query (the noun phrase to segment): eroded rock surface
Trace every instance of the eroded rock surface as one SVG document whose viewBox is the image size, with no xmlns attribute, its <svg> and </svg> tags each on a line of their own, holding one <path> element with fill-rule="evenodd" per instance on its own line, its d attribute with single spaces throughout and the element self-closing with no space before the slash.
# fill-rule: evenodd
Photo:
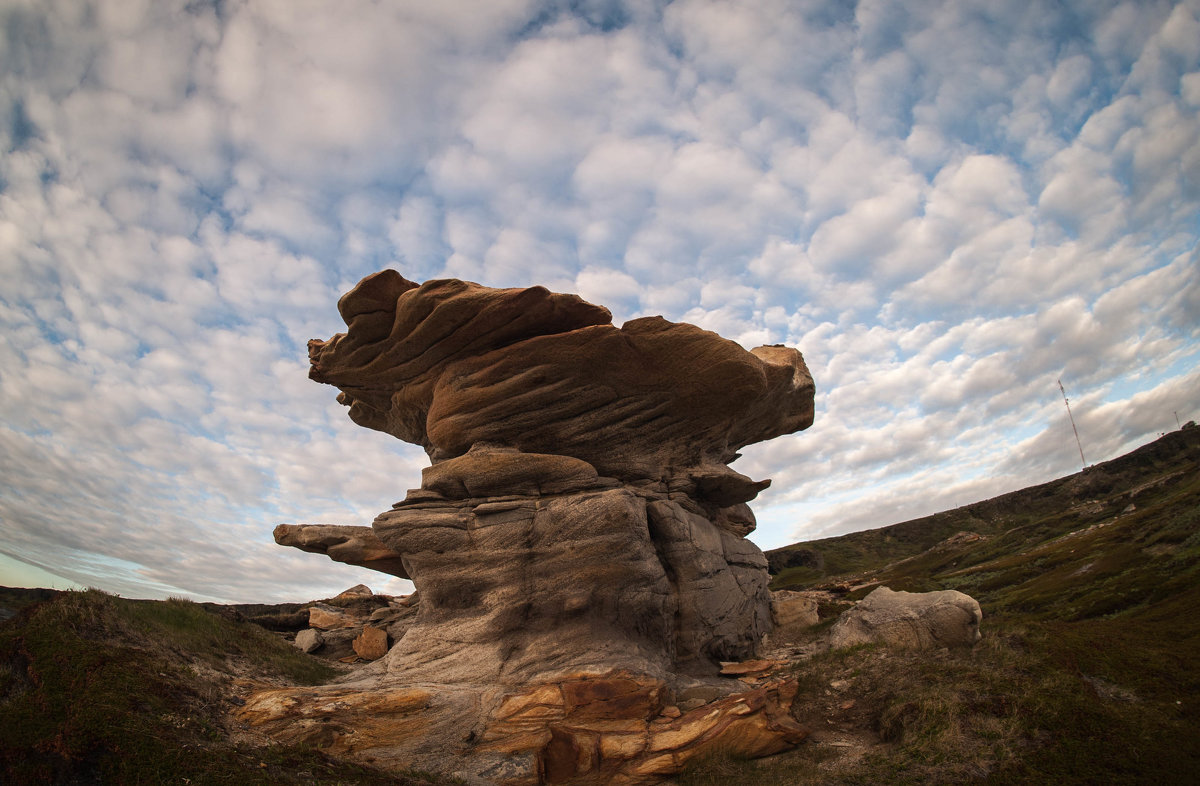
<svg viewBox="0 0 1200 786">
<path fill-rule="evenodd" d="M 424 447 L 431 460 L 419 487 L 366 527 L 280 526 L 277 542 L 412 579 L 421 599 L 419 610 L 383 660 L 353 686 L 267 692 L 247 703 L 243 717 L 282 736 L 384 760 L 393 757 L 442 769 L 449 745 L 468 776 L 495 783 L 553 782 L 582 777 L 639 783 L 678 769 L 689 756 L 717 745 L 750 756 L 788 748 L 804 735 L 786 716 L 794 687 L 784 680 L 751 690 L 720 666 L 755 658 L 772 622 L 766 558 L 745 536 L 755 528 L 749 502 L 766 486 L 727 467 L 742 446 L 805 428 L 813 421 L 813 382 L 798 351 L 776 346 L 749 350 L 702 329 L 653 317 L 614 327 L 607 309 L 540 288 L 496 290 L 461 281 L 409 282 L 392 270 L 367 277 L 337 304 L 349 330 L 326 341 L 310 341 L 311 378 L 338 386 L 353 421 Z M 338 737 L 329 723 L 306 726 L 328 702 L 354 709 L 354 734 Z M 627 706 L 618 683 L 650 703 Z"/>
<path fill-rule="evenodd" d="M 314 525 L 293 525 L 281 524 L 274 529 L 273 536 L 278 544 L 297 548 L 307 552 L 324 554 L 334 560 L 343 563 L 375 570 L 402 578 L 410 578 L 404 569 L 402 557 L 381 542 L 371 527 L 362 526 Z"/>
<path fill-rule="evenodd" d="M 584 460 L 605 476 L 634 481 L 686 474 L 686 470 L 715 471 L 719 477 L 740 447 L 808 427 L 813 422 L 813 382 L 798 350 L 780 346 L 760 347 L 752 351 L 697 327 L 648 316 L 615 328 L 607 309 L 539 287 L 499 290 L 456 280 L 434 280 L 419 286 L 389 269 L 366 278 L 338 302 L 348 332 L 309 345 L 312 379 L 341 387 L 340 399 L 355 422 L 425 447 L 435 462 L 462 455 L 479 442 L 505 445 L 529 453 L 570 456 Z M 744 488 L 733 495 L 745 497 L 724 504 L 749 501 L 755 493 Z"/>
<path fill-rule="evenodd" d="M 818 601 L 811 593 L 782 590 L 772 592 L 772 615 L 774 627 L 771 637 L 771 643 L 775 645 L 790 643 L 802 637 L 807 629 L 819 622 Z"/>
</svg>

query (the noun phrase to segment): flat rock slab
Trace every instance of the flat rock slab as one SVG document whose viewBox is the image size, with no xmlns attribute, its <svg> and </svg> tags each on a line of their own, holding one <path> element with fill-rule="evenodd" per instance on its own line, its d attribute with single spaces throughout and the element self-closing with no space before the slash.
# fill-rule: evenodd
<svg viewBox="0 0 1200 786">
<path fill-rule="evenodd" d="M 739 676 L 763 674 L 779 666 L 779 661 L 756 659 L 747 661 L 722 663 L 722 667 L 719 673 L 723 676 Z"/>
<path fill-rule="evenodd" d="M 343 609 L 320 603 L 309 607 L 309 627 L 327 631 L 336 629 L 354 627 L 363 623 L 363 618 L 346 613 Z"/>
</svg>

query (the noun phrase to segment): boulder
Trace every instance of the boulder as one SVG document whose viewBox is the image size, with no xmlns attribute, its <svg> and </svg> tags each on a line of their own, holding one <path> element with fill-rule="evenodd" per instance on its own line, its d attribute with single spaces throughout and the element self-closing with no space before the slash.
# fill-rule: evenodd
<svg viewBox="0 0 1200 786">
<path fill-rule="evenodd" d="M 321 632 L 318 629 L 308 628 L 297 633 L 293 643 L 297 648 L 306 653 L 311 653 L 320 648 L 324 642 Z"/>
<path fill-rule="evenodd" d="M 354 627 L 362 624 L 362 619 L 348 613 L 343 609 L 338 608 L 322 603 L 315 603 L 309 609 L 309 627 L 327 631 L 342 628 Z"/>
<path fill-rule="evenodd" d="M 886 587 L 878 587 L 852 608 L 844 612 L 830 630 L 829 637 L 830 647 L 837 649 L 859 644 L 879 643 L 908 648 L 927 649 L 941 647 L 970 646 L 979 641 L 982 613 L 978 602 L 966 594 L 951 590 L 921 593 L 894 591 Z"/>
<path fill-rule="evenodd" d="M 806 629 L 819 622 L 818 603 L 816 599 L 804 592 L 782 590 L 771 592 L 771 610 L 774 627 L 771 636 L 772 642 L 776 644 L 790 643 L 796 641 Z"/>
<path fill-rule="evenodd" d="M 382 629 L 368 626 L 363 628 L 362 632 L 354 640 L 352 646 L 355 653 L 364 660 L 369 661 L 377 660 L 387 654 L 388 648 L 388 633 Z"/>
</svg>

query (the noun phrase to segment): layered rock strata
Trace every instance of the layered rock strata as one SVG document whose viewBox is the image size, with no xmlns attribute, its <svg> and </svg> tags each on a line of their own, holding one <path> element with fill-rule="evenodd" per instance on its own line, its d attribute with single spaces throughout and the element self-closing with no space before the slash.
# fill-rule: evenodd
<svg viewBox="0 0 1200 786">
<path fill-rule="evenodd" d="M 414 623 L 357 687 L 338 688 L 339 707 L 352 705 L 347 689 L 366 705 L 421 706 L 411 722 L 337 742 L 377 758 L 422 758 L 434 726 L 438 757 L 448 743 L 474 763 L 462 772 L 505 784 L 597 776 L 634 778 L 671 771 L 702 738 L 754 756 L 774 752 L 804 736 L 785 713 L 792 689 L 781 683 L 750 699 L 743 683 L 719 676 L 720 663 L 753 659 L 772 624 L 766 559 L 745 536 L 755 528 L 748 502 L 770 481 L 755 481 L 727 467 L 744 445 L 808 427 L 813 417 L 813 382 L 798 351 L 774 345 L 749 351 L 706 330 L 653 317 L 613 326 L 607 309 L 543 289 L 497 290 L 455 280 L 410 283 L 392 270 L 367 277 L 337 304 L 349 330 L 326 341 L 310 341 L 311 378 L 338 386 L 354 422 L 422 446 L 431 459 L 420 486 L 367 527 L 279 527 L 277 542 L 412 579 L 422 597 Z M 282 702 L 278 691 L 246 705 L 244 717 L 315 744 L 296 718 L 325 701 L 317 688 Z M 717 702 L 691 738 L 660 713 L 684 695 Z M 652 704 L 631 711 L 607 693 L 614 682 L 656 692 Z M 531 704 L 533 715 L 512 714 L 530 692 L 565 698 Z M 566 698 L 578 683 L 600 691 L 583 703 Z"/>
</svg>

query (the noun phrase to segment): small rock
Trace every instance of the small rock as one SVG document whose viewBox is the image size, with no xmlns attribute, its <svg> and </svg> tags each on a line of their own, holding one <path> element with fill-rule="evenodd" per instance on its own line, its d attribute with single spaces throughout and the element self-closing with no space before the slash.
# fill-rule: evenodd
<svg viewBox="0 0 1200 786">
<path fill-rule="evenodd" d="M 720 674 L 723 676 L 733 676 L 754 675 L 761 674 L 770 670 L 777 662 L 766 660 L 749 660 L 741 662 L 723 662 Z"/>
<path fill-rule="evenodd" d="M 362 632 L 353 642 L 353 648 L 357 655 L 368 661 L 374 661 L 386 655 L 388 648 L 388 637 L 386 631 L 378 628 L 365 627 Z"/>
<path fill-rule="evenodd" d="M 295 646 L 305 653 L 311 653 L 318 649 L 323 645 L 324 641 L 320 631 L 312 628 L 308 628 L 297 633 L 294 643 Z"/>
</svg>

